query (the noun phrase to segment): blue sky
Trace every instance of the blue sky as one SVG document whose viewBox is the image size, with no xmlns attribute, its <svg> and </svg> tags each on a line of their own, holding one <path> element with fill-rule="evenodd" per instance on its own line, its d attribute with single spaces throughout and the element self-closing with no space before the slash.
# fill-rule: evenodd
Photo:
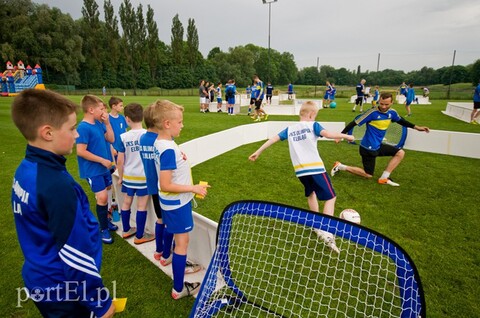
<svg viewBox="0 0 480 318">
<path fill-rule="evenodd" d="M 379 69 L 391 69 L 407 71 L 419 69 L 424 66 L 438 68 L 452 65 L 453 51 L 456 50 L 455 65 L 468 65 L 480 58 L 480 1 L 464 0 L 410 0 L 398 1 L 364 0 L 360 1 L 350 0 L 329 1 L 307 0 L 279 0 L 271 5 L 271 48 L 281 52 L 289 52 L 293 54 L 298 67 L 316 66 L 318 57 L 320 65 L 330 65 L 336 68 L 344 67 L 351 70 L 361 66 L 362 71 L 377 69 L 378 54 L 380 54 Z M 186 30 L 188 18 L 195 19 L 200 41 L 200 50 L 205 57 L 212 47 L 218 46 L 224 51 L 231 47 L 250 43 L 268 48 L 268 5 L 263 4 L 261 0 L 206 0 L 202 1 L 188 0 L 165 1 L 145 0 L 130 0 L 135 7 L 142 3 L 145 13 L 148 3 L 154 10 L 161 40 L 169 45 L 171 32 L 172 19 L 177 12 Z M 32 0 L 38 3 L 44 3 L 68 13 L 75 19 L 80 18 L 83 1 L 45 0 Z M 117 11 L 123 0 L 111 0 Z M 103 0 L 97 0 L 98 7 L 103 8 Z M 104 10 L 100 10 L 102 19 Z"/>
</svg>

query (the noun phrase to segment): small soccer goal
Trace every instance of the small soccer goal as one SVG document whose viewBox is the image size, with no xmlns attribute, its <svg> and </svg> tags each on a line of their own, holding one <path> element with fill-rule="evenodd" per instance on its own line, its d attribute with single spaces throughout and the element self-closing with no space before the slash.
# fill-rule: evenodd
<svg viewBox="0 0 480 318">
<path fill-rule="evenodd" d="M 382 143 L 391 145 L 397 148 L 401 149 L 405 144 L 406 139 L 408 135 L 408 128 L 395 123 L 390 124 L 382 141 Z M 365 134 L 366 130 L 366 124 L 361 126 L 356 126 L 347 133 L 355 137 L 355 141 L 351 142 L 353 144 L 359 144 Z"/>
<path fill-rule="evenodd" d="M 191 317 L 425 317 L 425 303 L 419 275 L 410 257 L 395 242 L 376 232 L 354 223 L 293 207 L 272 203 L 256 201 L 240 201 L 228 205 L 222 214 L 217 233 L 217 246 L 191 313 Z M 340 253 L 336 253 L 319 237 L 314 229 L 319 229 L 333 234 Z"/>
</svg>

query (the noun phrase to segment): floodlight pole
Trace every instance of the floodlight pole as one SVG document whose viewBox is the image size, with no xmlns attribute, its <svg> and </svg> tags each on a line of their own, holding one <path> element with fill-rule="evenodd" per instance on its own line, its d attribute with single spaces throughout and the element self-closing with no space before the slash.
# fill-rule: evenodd
<svg viewBox="0 0 480 318">
<path fill-rule="evenodd" d="M 268 39 L 268 60 L 267 77 L 267 81 L 270 81 L 270 49 L 271 51 L 270 42 L 271 35 L 270 37 L 271 31 L 271 5 L 273 2 L 277 2 L 279 0 L 263 0 L 261 1 L 265 4 L 268 4 L 269 8 L 269 12 Z"/>
</svg>

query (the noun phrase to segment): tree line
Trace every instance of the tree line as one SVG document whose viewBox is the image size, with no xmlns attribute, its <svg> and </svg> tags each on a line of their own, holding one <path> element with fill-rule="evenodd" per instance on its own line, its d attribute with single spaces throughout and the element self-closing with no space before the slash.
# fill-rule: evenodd
<svg viewBox="0 0 480 318">
<path fill-rule="evenodd" d="M 185 29 L 177 13 L 172 19 L 170 44 L 165 43 L 159 39 L 159 32 L 153 8 L 148 4 L 145 9 L 141 3 L 135 8 L 129 0 L 123 0 L 117 11 L 109 0 L 103 0 L 104 17 L 100 17 L 99 4 L 94 0 L 84 0 L 81 19 L 73 20 L 70 15 L 44 4 L 40 5 L 28 0 L 0 0 L 0 17 L 2 24 L 0 35 L 1 62 L 4 66 L 7 61 L 15 63 L 19 60 L 31 65 L 40 64 L 44 70 L 46 84 L 73 85 L 79 88 L 98 88 L 104 86 L 112 88 L 141 89 L 160 87 L 167 89 L 195 87 L 202 78 L 214 82 L 225 82 L 233 77 L 239 86 L 245 86 L 251 83 L 252 74 L 257 74 L 265 81 L 270 81 L 276 85 L 284 85 L 290 83 L 310 85 L 320 85 L 329 80 L 339 85 L 354 85 L 363 77 L 371 84 L 396 85 L 404 81 L 424 85 L 470 82 L 476 84 L 480 78 L 480 59 L 468 66 L 456 66 L 437 69 L 425 67 L 418 71 L 407 72 L 387 69 L 379 72 L 362 72 L 359 66 L 357 70 L 337 69 L 327 65 L 318 68 L 314 66 L 298 69 L 293 54 L 270 49 L 270 60 L 268 49 L 251 44 L 233 47 L 224 52 L 218 47 L 213 47 L 205 58 L 199 51 L 199 38 L 195 20 L 189 18 Z"/>
</svg>

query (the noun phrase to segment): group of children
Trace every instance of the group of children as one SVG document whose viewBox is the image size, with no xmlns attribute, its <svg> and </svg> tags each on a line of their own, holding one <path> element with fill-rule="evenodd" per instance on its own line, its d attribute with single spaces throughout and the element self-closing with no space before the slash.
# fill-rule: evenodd
<svg viewBox="0 0 480 318">
<path fill-rule="evenodd" d="M 30 294 L 35 288 L 43 290 L 58 289 L 57 298 L 34 302 L 44 316 L 53 312 L 68 316 L 94 313 L 98 317 L 111 317 L 114 313 L 112 299 L 99 292 L 104 287 L 100 273 L 102 254 L 102 242 L 109 244 L 114 241 L 109 232 L 119 229 L 108 217 L 109 192 L 112 184 L 112 172 L 117 168 L 123 195 L 121 210 L 122 232 L 124 239 L 135 235 L 134 244 L 141 244 L 156 239 L 156 250 L 154 256 L 164 266 L 172 264 L 174 282 L 171 294 L 175 300 L 198 292 L 200 283 L 184 282 L 184 274 L 198 272 L 201 266 L 187 262 L 188 234 L 193 228 L 193 221 L 191 201 L 195 194 L 206 196 L 208 185 L 193 184 L 190 168 L 186 157 L 174 141 L 183 128 L 183 107 L 166 100 L 159 100 L 145 108 L 135 103 L 127 105 L 122 116 L 123 100 L 113 97 L 109 102 L 111 113 L 107 113 L 104 102 L 96 96 L 86 95 L 82 99 L 83 120 L 77 125 L 77 105 L 53 91 L 28 89 L 19 94 L 12 104 L 12 120 L 28 142 L 25 158 L 16 170 L 12 191 L 12 204 L 18 237 L 25 259 L 22 275 Z M 67 171 L 65 166 L 66 156 L 70 154 L 76 142 L 80 177 L 86 179 L 91 189 L 95 193 L 97 221 L 92 212 L 86 195 L 82 188 Z M 147 203 L 151 195 L 157 219 L 154 235 L 146 232 Z M 130 226 L 131 206 L 134 196 L 137 200 L 136 227 Z M 84 290 L 70 290 L 67 285 L 72 281 L 82 283 Z M 66 302 L 61 292 L 68 292 L 67 299 L 79 300 Z M 147 130 L 141 126 L 144 120 Z"/>
<path fill-rule="evenodd" d="M 214 84 L 210 84 L 209 82 L 205 82 L 205 80 L 201 80 L 199 85 L 200 107 L 200 113 L 206 113 L 210 112 L 209 108 L 209 104 L 213 103 L 215 95 L 217 100 L 217 112 L 221 113 L 222 111 L 223 98 L 222 97 L 222 84 L 220 81 L 215 89 Z M 225 86 L 225 98 L 227 102 L 227 115 L 234 115 L 234 107 L 235 103 L 236 87 L 235 80 L 229 79 Z"/>
</svg>

